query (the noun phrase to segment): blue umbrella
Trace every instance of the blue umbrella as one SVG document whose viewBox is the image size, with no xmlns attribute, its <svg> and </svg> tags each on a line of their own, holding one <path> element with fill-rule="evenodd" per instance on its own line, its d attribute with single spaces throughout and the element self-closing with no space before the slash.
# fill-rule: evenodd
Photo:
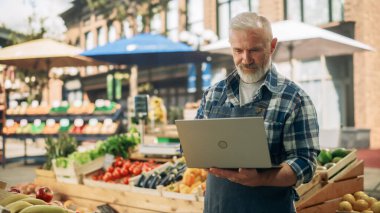
<svg viewBox="0 0 380 213">
<path fill-rule="evenodd" d="M 167 38 L 160 35 L 146 34 L 139 34 L 129 39 L 125 38 L 84 52 L 81 55 L 90 57 L 102 61 L 104 61 L 116 64 L 137 65 L 140 67 L 161 66 L 185 63 L 191 63 L 204 62 L 209 54 L 210 53 L 204 52 L 196 51 L 191 47 L 182 43 L 174 42 Z"/>
</svg>

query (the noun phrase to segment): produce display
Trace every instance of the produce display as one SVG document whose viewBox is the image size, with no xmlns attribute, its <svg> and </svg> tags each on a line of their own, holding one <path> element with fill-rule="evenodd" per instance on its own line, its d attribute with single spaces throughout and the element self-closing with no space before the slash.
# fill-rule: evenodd
<svg viewBox="0 0 380 213">
<path fill-rule="evenodd" d="M 91 179 L 97 181 L 102 181 L 110 183 L 116 183 L 129 184 L 129 179 L 139 175 L 143 172 L 147 172 L 157 167 L 160 164 L 158 164 L 152 160 L 148 161 L 137 161 L 139 160 L 134 161 L 128 160 L 121 157 L 116 157 L 113 163 L 105 170 L 100 170 L 91 175 Z"/>
<path fill-rule="evenodd" d="M 172 184 L 166 187 L 165 190 L 172 192 L 185 193 L 183 194 L 198 193 L 200 189 L 201 191 L 202 196 L 203 195 L 205 191 L 206 187 L 207 171 L 203 169 L 195 168 L 187 168 L 183 175 L 182 181 L 181 182 Z"/>
<path fill-rule="evenodd" d="M 157 187 L 161 185 L 163 186 L 167 186 L 178 181 L 182 181 L 184 173 L 187 167 L 184 161 L 178 161 L 176 164 L 167 166 L 163 171 L 155 171 L 155 170 L 149 173 L 145 173 L 141 174 L 137 181 L 134 184 L 134 186 L 144 188 L 157 189 Z"/>
<path fill-rule="evenodd" d="M 66 157 L 76 151 L 77 147 L 77 143 L 75 139 L 66 134 L 62 134 L 58 137 L 60 138 L 55 139 L 48 137 L 45 144 L 46 154 L 46 162 L 43 166 L 43 169 L 47 170 L 51 170 L 52 168 L 52 160 L 57 158 Z"/>
<path fill-rule="evenodd" d="M 27 107 L 26 112 L 27 115 L 44 115 L 49 113 L 51 108 L 46 102 L 44 102 L 39 105 L 38 102 L 39 101 L 33 101 L 30 106 Z"/>
<path fill-rule="evenodd" d="M 43 131 L 45 127 L 45 123 L 40 120 L 41 119 L 36 119 L 36 121 L 35 119 L 31 128 L 31 132 L 29 133 L 34 134 L 41 134 Z"/>
<path fill-rule="evenodd" d="M 44 186 L 37 186 L 33 183 L 12 187 L 7 191 L 0 191 L 1 196 L 0 203 L 0 207 L 3 207 L 11 213 L 42 213 L 47 212 L 54 213 L 52 212 L 63 213 L 74 213 L 75 211 L 65 208 L 61 202 L 53 199 L 54 194 L 52 190 L 48 187 Z"/>
<path fill-rule="evenodd" d="M 39 119 L 34 119 L 33 123 L 29 123 L 27 119 L 22 119 L 19 123 L 14 121 L 13 119 L 8 119 L 3 129 L 4 134 L 52 134 L 65 133 L 67 132 L 71 134 L 112 134 L 116 133 L 119 127 L 119 122 L 113 122 L 112 119 L 105 119 L 102 123 L 95 118 L 89 120 L 88 124 L 85 123 L 83 119 L 75 119 L 72 125 L 70 125 L 70 119 L 63 118 L 57 122 L 53 119 L 48 119 L 44 122 Z"/>
<path fill-rule="evenodd" d="M 50 111 L 50 113 L 55 114 L 62 114 L 66 113 L 69 107 L 69 103 L 66 101 L 62 101 L 61 103 L 57 101 L 55 102 L 54 102 L 52 107 Z"/>
<path fill-rule="evenodd" d="M 373 197 L 368 196 L 365 192 L 361 191 L 358 191 L 352 194 L 346 194 L 342 197 L 337 209 L 338 210 L 337 212 L 353 212 L 374 213 L 380 213 L 380 201 Z"/>
<path fill-rule="evenodd" d="M 61 101 L 63 102 L 57 101 L 53 102 L 52 107 L 45 102 L 43 102 L 39 105 L 38 101 L 33 101 L 29 106 L 27 102 L 23 102 L 19 105 L 17 101 L 11 101 L 7 110 L 6 111 L 6 115 L 27 115 L 31 116 L 36 115 L 43 115 L 52 114 L 57 115 L 61 114 L 82 115 L 84 114 L 89 115 L 94 113 L 97 114 L 113 114 L 116 110 L 120 108 L 120 104 L 115 103 L 108 100 L 98 99 L 95 103 L 91 103 L 87 101 L 81 102 L 83 101 L 76 101 L 70 104 L 66 101 Z"/>
<path fill-rule="evenodd" d="M 160 98 L 158 97 L 154 96 L 150 98 L 149 107 L 149 109 L 148 116 L 150 120 L 160 124 L 166 124 L 167 122 L 167 111 L 162 98 Z"/>
<path fill-rule="evenodd" d="M 120 105 L 116 103 L 109 100 L 107 100 L 99 99 L 95 101 L 95 108 L 94 113 L 97 114 L 107 114 L 114 113 L 119 107 L 120 109 Z"/>
<path fill-rule="evenodd" d="M 319 165 L 325 167 L 325 169 L 327 169 L 333 166 L 350 153 L 350 150 L 349 150 L 342 148 L 338 148 L 333 150 L 326 149 L 322 149 L 317 158 Z"/>
<path fill-rule="evenodd" d="M 5 126 L 3 128 L 3 133 L 6 134 L 15 134 L 19 126 L 19 123 L 12 121 L 14 120 L 9 119 L 7 120 L 6 121 Z"/>
<path fill-rule="evenodd" d="M 92 114 L 94 112 L 95 108 L 95 107 L 94 103 L 89 103 L 91 102 L 86 101 L 82 103 L 82 101 L 75 101 L 72 106 L 69 107 L 67 111 L 68 114 Z"/>
</svg>

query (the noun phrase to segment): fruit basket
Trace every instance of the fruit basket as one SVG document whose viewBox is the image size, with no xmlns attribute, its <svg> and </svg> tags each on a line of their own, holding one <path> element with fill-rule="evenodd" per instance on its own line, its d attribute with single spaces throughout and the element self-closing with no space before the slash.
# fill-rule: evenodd
<svg viewBox="0 0 380 213">
<path fill-rule="evenodd" d="M 317 169 L 316 173 L 320 174 L 321 178 L 323 181 L 327 181 L 333 178 L 346 167 L 352 163 L 357 159 L 356 150 L 357 149 L 350 149 L 339 148 L 331 150 L 326 149 L 322 149 L 320 153 L 317 158 L 320 165 Z"/>
<path fill-rule="evenodd" d="M 62 167 L 58 167 L 57 164 L 57 160 L 55 159 L 52 160 L 53 169 L 56 176 L 56 178 L 58 182 L 71 183 L 78 184 L 82 182 L 82 176 L 97 170 L 103 167 L 104 161 L 104 157 L 99 157 L 94 160 L 82 165 L 76 163 L 72 161 L 68 161 L 66 165 Z"/>
</svg>

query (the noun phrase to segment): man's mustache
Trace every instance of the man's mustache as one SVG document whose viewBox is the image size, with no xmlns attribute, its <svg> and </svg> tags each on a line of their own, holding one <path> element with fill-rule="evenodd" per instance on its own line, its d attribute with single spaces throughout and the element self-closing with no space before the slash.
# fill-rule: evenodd
<svg viewBox="0 0 380 213">
<path fill-rule="evenodd" d="M 256 65 L 258 64 L 252 63 L 250 64 L 240 64 L 239 66 L 240 68 L 251 69 L 255 69 L 260 68 Z"/>
</svg>

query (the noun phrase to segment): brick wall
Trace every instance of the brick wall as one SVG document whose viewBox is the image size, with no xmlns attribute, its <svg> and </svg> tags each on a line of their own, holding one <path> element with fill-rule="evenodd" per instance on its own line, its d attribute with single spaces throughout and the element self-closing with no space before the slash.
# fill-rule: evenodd
<svg viewBox="0 0 380 213">
<path fill-rule="evenodd" d="M 283 5 L 284 0 L 260 0 L 259 5 L 259 13 L 267 18 L 268 18 L 269 21 L 274 22 L 278 21 L 283 20 L 284 16 L 284 3 Z"/>
<path fill-rule="evenodd" d="M 345 0 L 345 21 L 355 21 L 355 39 L 372 46 L 377 51 L 373 52 L 354 53 L 354 89 L 355 111 L 355 126 L 359 128 L 371 128 L 371 148 L 380 148 L 380 66 L 380 52 L 380 37 L 378 33 L 380 32 L 380 14 L 378 13 L 379 7 L 378 0 L 368 0 L 364 1 L 360 0 Z"/>
</svg>

